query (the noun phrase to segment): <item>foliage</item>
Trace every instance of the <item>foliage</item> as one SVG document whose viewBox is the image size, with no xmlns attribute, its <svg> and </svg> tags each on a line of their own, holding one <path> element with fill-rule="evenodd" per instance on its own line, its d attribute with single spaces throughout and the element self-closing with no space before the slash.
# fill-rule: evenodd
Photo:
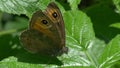
<svg viewBox="0 0 120 68">
<path fill-rule="evenodd" d="M 33 13 L 37 10 L 41 9 L 44 11 L 45 7 L 52 1 L 48 0 L 11 0 L 5 1 L 7 0 L 1 0 L 0 3 L 0 11 L 1 9 L 0 16 L 1 17 L 0 28 L 0 68 L 37 68 L 46 67 L 51 68 L 56 67 L 71 68 L 75 67 L 76 68 L 81 68 L 79 67 L 86 68 L 109 68 L 107 67 L 114 68 L 119 68 L 120 66 L 120 15 L 120 1 L 118 0 L 114 0 L 110 1 L 106 0 L 107 1 L 99 0 L 90 0 L 89 2 L 85 2 L 86 0 L 80 1 L 82 0 L 66 0 L 66 2 L 58 0 L 54 1 L 57 4 L 61 11 L 64 19 L 66 36 L 66 45 L 69 49 L 69 50 L 68 54 L 63 54 L 62 56 L 54 57 L 47 57 L 41 56 L 37 54 L 31 54 L 22 48 L 19 39 L 20 32 L 28 28 L 28 22 L 29 24 L 28 18 L 30 19 Z M 12 20 L 8 20 L 9 18 L 8 19 L 9 15 L 4 18 L 3 17 L 5 12 L 10 14 L 14 14 Z M 4 21 L 6 21 L 7 22 L 3 24 Z"/>
</svg>

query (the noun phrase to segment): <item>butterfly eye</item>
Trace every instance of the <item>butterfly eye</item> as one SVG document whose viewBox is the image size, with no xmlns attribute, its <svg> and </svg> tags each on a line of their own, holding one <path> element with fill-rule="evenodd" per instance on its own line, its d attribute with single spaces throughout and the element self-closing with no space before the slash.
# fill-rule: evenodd
<svg viewBox="0 0 120 68">
<path fill-rule="evenodd" d="M 57 17 L 57 13 L 55 12 L 51 14 L 53 15 L 52 16 L 55 18 Z"/>
<path fill-rule="evenodd" d="M 46 25 L 48 22 L 46 20 L 42 20 L 41 22 Z"/>
</svg>

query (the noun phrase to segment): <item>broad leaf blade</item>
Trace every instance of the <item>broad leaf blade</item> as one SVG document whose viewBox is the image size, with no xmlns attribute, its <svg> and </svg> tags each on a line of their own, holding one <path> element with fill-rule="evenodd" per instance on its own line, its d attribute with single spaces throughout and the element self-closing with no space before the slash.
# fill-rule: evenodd
<svg viewBox="0 0 120 68">
<path fill-rule="evenodd" d="M 35 10 L 37 10 L 41 8 L 45 8 L 46 6 L 43 5 L 47 4 L 46 5 L 48 4 L 49 1 L 47 0 L 41 1 L 43 0 L 33 0 L 35 1 L 31 0 L 23 0 L 25 1 L 21 0 L 12 0 L 4 1 L 6 0 L 1 0 L 0 3 L 0 9 L 1 11 L 9 13 L 21 15 L 19 14 L 25 14 L 30 17 Z M 42 5 L 42 3 L 43 3 L 43 4 Z M 47 2 L 47 3 L 46 3 L 46 2 Z"/>
<path fill-rule="evenodd" d="M 64 63 L 65 61 L 65 65 L 69 65 L 68 64 L 71 66 L 77 65 L 78 66 L 89 66 L 90 62 L 87 57 L 85 53 L 85 52 L 87 48 L 88 45 L 89 47 L 89 43 L 95 38 L 92 26 L 92 24 L 88 16 L 82 12 L 77 10 L 75 11 L 69 11 L 64 14 L 64 18 L 66 30 L 66 44 L 69 48 L 69 52 L 67 57 L 66 55 L 66 60 L 63 60 Z M 66 61 L 67 60 L 69 61 Z"/>
<path fill-rule="evenodd" d="M 92 26 L 92 24 L 89 18 L 89 17 L 86 16 L 83 12 L 76 10 L 77 11 L 72 11 L 66 12 L 65 17 L 65 21 L 66 31 L 67 35 L 65 36 L 67 36 L 67 40 L 69 43 L 67 44 L 75 45 L 77 45 L 84 48 L 87 48 L 88 44 L 89 46 L 90 41 L 94 39 L 95 37 L 94 32 Z M 73 42 L 77 44 L 74 44 L 72 42 L 72 41 L 75 41 Z"/>
<path fill-rule="evenodd" d="M 112 38 L 112 42 L 111 40 L 110 42 L 105 48 L 103 52 L 103 53 L 99 59 L 99 65 L 100 63 L 99 67 L 101 68 L 111 66 L 117 61 L 120 60 L 120 35 L 116 36 L 113 40 Z"/>
</svg>

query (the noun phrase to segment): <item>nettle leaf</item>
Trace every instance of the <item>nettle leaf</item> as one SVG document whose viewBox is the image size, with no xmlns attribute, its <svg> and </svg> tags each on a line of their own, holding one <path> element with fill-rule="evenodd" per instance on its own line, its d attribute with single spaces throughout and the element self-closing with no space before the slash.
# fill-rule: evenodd
<svg viewBox="0 0 120 68">
<path fill-rule="evenodd" d="M 83 48 L 87 48 L 90 42 L 93 38 L 95 38 L 94 32 L 92 26 L 92 24 L 88 16 L 87 17 L 84 13 L 77 10 L 76 11 L 72 11 L 66 12 L 64 19 L 65 17 L 65 24 L 67 36 L 67 39 L 69 43 L 67 44 L 74 45 L 78 45 Z"/>
<path fill-rule="evenodd" d="M 47 6 L 44 6 L 48 4 L 50 0 L 43 0 L 45 1 L 39 0 L 11 0 L 5 1 L 7 0 L 1 0 L 0 3 L 0 7 L 1 5 L 0 9 L 1 11 L 9 13 L 21 15 L 19 14 L 26 14 L 29 18 L 31 16 L 34 11 L 40 9 L 41 8 L 42 9 L 46 7 Z"/>
<path fill-rule="evenodd" d="M 117 60 L 118 62 L 120 59 L 120 35 L 117 35 L 116 37 L 112 39 L 108 45 L 104 48 L 104 50 L 98 60 L 99 64 L 100 64 L 99 67 L 100 68 L 106 68 L 111 66 L 115 64 Z"/>
<path fill-rule="evenodd" d="M 74 10 L 78 9 L 78 4 L 79 4 L 81 0 L 67 0 L 69 3 L 72 10 Z"/>
<path fill-rule="evenodd" d="M 79 66 L 86 66 L 84 67 L 91 65 L 91 62 L 90 62 L 88 57 L 87 56 L 86 52 L 88 48 L 88 47 L 92 42 L 94 38 L 95 38 L 94 33 L 92 26 L 92 24 L 88 16 L 84 13 L 78 10 L 74 11 L 68 11 L 64 14 L 64 18 L 66 30 L 66 44 L 69 48 L 69 52 L 68 54 L 63 61 L 64 63 L 65 61 L 65 66 L 69 65 L 70 66 L 76 66 L 74 65 Z"/>
</svg>

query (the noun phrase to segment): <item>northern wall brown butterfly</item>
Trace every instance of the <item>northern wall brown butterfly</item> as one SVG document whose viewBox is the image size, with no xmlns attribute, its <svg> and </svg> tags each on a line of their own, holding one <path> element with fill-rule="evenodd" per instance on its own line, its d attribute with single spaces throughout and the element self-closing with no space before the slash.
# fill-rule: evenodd
<svg viewBox="0 0 120 68">
<path fill-rule="evenodd" d="M 45 55 L 56 56 L 64 54 L 62 53 L 66 53 L 68 52 L 68 48 L 65 45 L 65 33 L 64 22 L 60 11 L 56 4 L 54 2 L 50 2 L 52 3 L 49 3 L 45 11 L 43 13 L 42 10 L 37 11 L 33 14 L 30 22 L 29 25 L 28 29 L 22 32 L 20 36 L 20 41 L 21 41 L 24 48 L 30 52 L 35 53 L 39 53 Z"/>
</svg>

